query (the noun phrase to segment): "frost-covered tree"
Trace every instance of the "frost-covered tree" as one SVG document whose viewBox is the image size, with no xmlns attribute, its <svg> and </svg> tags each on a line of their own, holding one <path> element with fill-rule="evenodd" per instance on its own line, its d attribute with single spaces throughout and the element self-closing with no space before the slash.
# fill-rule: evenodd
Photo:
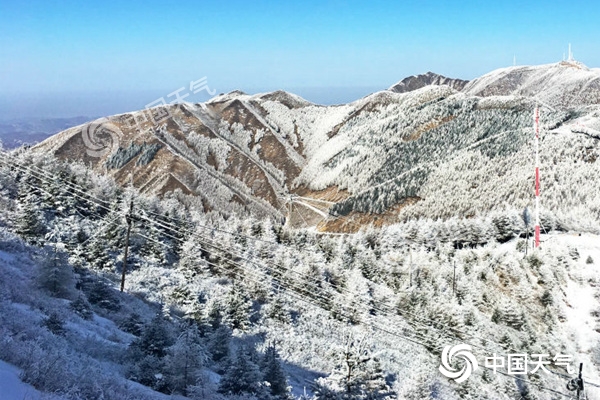
<svg viewBox="0 0 600 400">
<path fill-rule="evenodd" d="M 233 329 L 239 329 L 244 330 L 249 326 L 250 320 L 249 320 L 252 309 L 252 303 L 242 289 L 238 285 L 234 285 L 225 299 L 224 304 L 224 322 L 229 325 Z"/>
<path fill-rule="evenodd" d="M 118 311 L 121 307 L 120 301 L 115 292 L 115 289 L 99 279 L 92 278 L 82 283 L 83 292 L 84 290 L 90 303 L 109 311 Z"/>
<path fill-rule="evenodd" d="M 152 226 L 145 230 L 145 236 L 149 239 L 145 239 L 143 246 L 139 249 L 139 254 L 147 260 L 156 264 L 161 265 L 165 265 L 167 262 L 167 249 L 163 239 L 158 229 Z"/>
<path fill-rule="evenodd" d="M 114 267 L 114 260 L 110 257 L 109 248 L 103 235 L 98 235 L 91 238 L 87 243 L 84 256 L 92 267 L 99 270 L 106 270 L 111 271 Z"/>
<path fill-rule="evenodd" d="M 83 294 L 81 292 L 75 300 L 71 302 L 70 307 L 74 312 L 82 318 L 87 320 L 91 320 L 93 316 L 93 312 L 90 304 Z"/>
<path fill-rule="evenodd" d="M 251 394 L 261 398 L 266 394 L 266 389 L 263 385 L 260 371 L 258 367 L 251 359 L 248 349 L 242 346 L 238 350 L 234 358 L 230 362 L 228 367 L 220 382 L 218 390 L 220 393 L 232 395 Z"/>
<path fill-rule="evenodd" d="M 278 399 L 287 399 L 291 397 L 288 388 L 286 376 L 282 368 L 278 352 L 274 345 L 269 345 L 266 349 L 260 363 L 260 368 L 263 375 L 263 380 L 268 383 L 268 387 L 271 395 Z"/>
<path fill-rule="evenodd" d="M 51 296 L 68 298 L 73 294 L 75 283 L 73 269 L 69 263 L 66 254 L 54 246 L 46 246 L 43 255 L 41 259 L 39 275 L 38 279 L 41 286 L 50 292 Z"/>
<path fill-rule="evenodd" d="M 31 243 L 36 243 L 40 241 L 40 236 L 44 234 L 45 228 L 43 215 L 40 209 L 40 201 L 38 195 L 30 189 L 26 187 L 20 190 L 20 195 L 16 213 L 14 217 L 14 222 L 15 232 Z"/>
<path fill-rule="evenodd" d="M 289 312 L 286 305 L 283 300 L 281 296 L 275 296 L 270 302 L 266 308 L 266 314 L 269 318 L 273 319 L 282 323 L 289 323 L 291 319 L 290 318 Z"/>
<path fill-rule="evenodd" d="M 316 380 L 317 388 L 316 399 L 339 399 L 350 400 L 367 399 L 371 400 L 380 399 L 391 400 L 395 395 L 387 384 L 378 359 L 372 356 L 370 346 L 365 339 L 356 339 L 347 335 L 344 348 L 340 348 L 337 353 L 337 365 L 329 377 Z"/>
<path fill-rule="evenodd" d="M 208 348 L 212 358 L 213 362 L 220 362 L 224 361 L 228 359 L 230 355 L 231 331 L 227 326 L 219 326 L 209 337 Z"/>
<path fill-rule="evenodd" d="M 144 325 L 143 321 L 141 317 L 138 313 L 134 312 L 127 316 L 124 321 L 119 324 L 119 327 L 123 330 L 135 336 L 141 336 L 144 330 Z"/>
<path fill-rule="evenodd" d="M 157 313 L 155 317 L 144 327 L 142 335 L 137 339 L 132 342 L 131 347 L 142 352 L 143 354 L 155 356 L 161 358 L 165 356 L 168 348 L 173 342 L 172 334 L 168 328 L 164 318 L 161 313 Z"/>
<path fill-rule="evenodd" d="M 66 332 L 64 319 L 55 312 L 52 312 L 47 318 L 43 320 L 43 324 L 48 330 L 54 334 L 63 336 Z"/>
<path fill-rule="evenodd" d="M 169 387 L 166 374 L 166 356 L 169 348 L 173 343 L 172 334 L 167 323 L 161 313 L 157 313 L 155 317 L 147 324 L 145 325 L 141 336 L 135 339 L 130 345 L 128 349 L 128 357 L 130 361 L 129 370 L 128 374 L 130 378 L 160 391 L 166 391 Z"/>
<path fill-rule="evenodd" d="M 187 396 L 188 388 L 197 382 L 202 366 L 205 364 L 207 357 L 206 349 L 202 342 L 197 326 L 194 324 L 190 324 L 184 327 L 174 344 L 167 349 L 167 354 L 165 358 L 165 368 L 167 372 L 167 378 L 169 386 L 174 392 Z"/>
</svg>

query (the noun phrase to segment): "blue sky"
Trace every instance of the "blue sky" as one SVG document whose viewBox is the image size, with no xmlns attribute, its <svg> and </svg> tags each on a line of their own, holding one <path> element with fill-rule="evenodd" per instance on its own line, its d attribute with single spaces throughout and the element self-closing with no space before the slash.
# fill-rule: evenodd
<svg viewBox="0 0 600 400">
<path fill-rule="evenodd" d="M 84 113 L 98 115 L 138 108 L 206 75 L 211 89 L 223 92 L 238 88 L 248 92 L 282 89 L 293 91 L 315 101 L 326 103 L 350 100 L 389 86 L 408 75 L 432 71 L 453 77 L 472 79 L 496 68 L 512 65 L 514 54 L 518 64 L 539 64 L 559 61 L 571 41 L 575 57 L 591 67 L 600 66 L 600 52 L 598 47 L 600 3 L 587 1 L 461 1 L 302 1 L 128 1 L 74 1 L 0 0 L 0 110 L 0 118 L 13 111 L 15 116 L 23 112 L 66 116 Z"/>
</svg>

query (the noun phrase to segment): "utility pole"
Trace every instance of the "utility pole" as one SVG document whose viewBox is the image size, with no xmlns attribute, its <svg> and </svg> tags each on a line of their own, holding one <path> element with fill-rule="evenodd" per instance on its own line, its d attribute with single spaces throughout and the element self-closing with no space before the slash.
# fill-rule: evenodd
<svg viewBox="0 0 600 400">
<path fill-rule="evenodd" d="M 535 137 L 534 141 L 535 153 L 535 204 L 536 208 L 535 215 L 535 229 L 534 233 L 535 237 L 535 248 L 537 249 L 540 245 L 540 177 L 540 172 L 539 145 L 539 109 L 537 105 L 536 106 L 534 116 L 534 123 Z"/>
<path fill-rule="evenodd" d="M 453 264 L 453 298 L 455 294 L 455 285 L 456 269 L 456 263 L 454 259 Z"/>
<path fill-rule="evenodd" d="M 580 363 L 578 379 L 577 384 L 577 399 L 580 399 L 580 395 L 584 388 L 582 376 L 582 373 L 583 363 Z"/>
<path fill-rule="evenodd" d="M 409 276 L 409 287 L 412 287 L 412 271 L 413 267 L 412 256 L 412 250 L 409 246 L 409 252 L 410 262 L 409 269 L 410 267 Z"/>
<path fill-rule="evenodd" d="M 125 243 L 124 256 L 122 266 L 122 275 L 121 280 L 120 291 L 122 292 L 124 291 L 127 263 L 128 255 L 129 241 L 132 224 L 133 202 L 133 197 L 130 201 L 129 208 L 128 212 L 126 216 L 127 225 L 127 229 Z"/>
<path fill-rule="evenodd" d="M 531 216 L 530 215 L 528 207 L 526 207 L 523 212 L 522 217 L 525 226 L 526 232 L 526 241 L 525 252 L 525 256 L 527 256 L 529 243 L 529 229 Z"/>
<path fill-rule="evenodd" d="M 584 393 L 584 384 L 582 375 L 583 363 L 580 363 L 579 369 L 579 373 L 577 378 L 569 380 L 566 386 L 569 391 L 577 391 L 577 399 L 581 399 L 581 394 Z"/>
</svg>

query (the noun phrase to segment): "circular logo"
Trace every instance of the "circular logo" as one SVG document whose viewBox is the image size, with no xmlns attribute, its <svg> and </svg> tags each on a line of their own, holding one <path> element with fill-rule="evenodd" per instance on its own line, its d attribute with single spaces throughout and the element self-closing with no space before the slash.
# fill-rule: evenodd
<svg viewBox="0 0 600 400">
<path fill-rule="evenodd" d="M 464 344 L 460 344 L 453 347 L 451 346 L 447 346 L 443 349 L 441 361 L 443 365 L 440 365 L 439 370 L 443 375 L 449 378 L 454 379 L 456 383 L 461 383 L 467 380 L 473 372 L 478 368 L 478 364 L 476 358 L 471 352 L 471 346 Z M 461 370 L 457 371 L 451 365 L 453 356 L 456 356 L 462 358 L 465 364 Z"/>
<path fill-rule="evenodd" d="M 100 118 L 88 124 L 82 128 L 82 138 L 86 147 L 87 154 L 92 157 L 101 157 L 117 150 L 119 145 L 119 139 L 123 134 L 121 130 L 106 118 Z"/>
</svg>

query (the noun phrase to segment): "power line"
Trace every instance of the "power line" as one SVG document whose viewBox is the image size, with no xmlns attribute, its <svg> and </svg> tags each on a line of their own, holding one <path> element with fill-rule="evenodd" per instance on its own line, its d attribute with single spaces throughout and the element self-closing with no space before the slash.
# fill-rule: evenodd
<svg viewBox="0 0 600 400">
<path fill-rule="evenodd" d="M 384 333 L 410 342 L 422 346 L 428 350 L 429 350 L 429 346 L 411 337 L 406 336 L 382 327 L 376 324 L 376 322 L 370 321 L 370 327 L 373 329 L 378 330 Z M 541 390 L 546 390 L 566 397 L 570 397 L 570 395 L 541 385 L 537 383 L 500 371 L 494 371 L 511 378 L 519 380 L 537 387 Z M 317 301 L 317 307 L 327 312 L 331 312 L 331 310 L 326 309 L 327 305 L 316 299 L 308 297 L 311 300 L 307 300 L 301 295 L 299 296 L 295 293 L 297 298 L 304 302 L 307 302 L 311 305 L 316 306 L 311 301 Z M 255 283 L 261 284 L 261 282 L 251 278 L 246 275 L 242 275 L 235 271 L 231 271 L 224 269 L 224 267 L 211 263 L 211 264 L 227 273 L 232 273 L 238 276 L 242 281 L 249 279 Z M 245 268 L 238 263 L 225 257 L 225 259 L 243 268 Z M 367 314 L 365 317 L 371 319 L 375 318 Z M 418 339 L 427 340 L 427 339 L 415 335 Z M 481 366 L 491 371 L 492 368 Z M 279 283 L 282 287 L 286 286 Z"/>
<path fill-rule="evenodd" d="M 376 305 L 377 301 L 374 299 L 368 299 L 372 301 L 371 308 L 379 312 L 382 316 L 397 317 L 398 313 L 390 314 L 391 309 L 387 305 L 383 305 L 384 309 L 378 308 Z M 424 322 L 418 317 L 416 315 L 404 310 L 402 313 L 410 315 L 413 317 L 413 323 L 416 322 L 426 328 L 432 328 L 438 330 L 441 328 L 436 328 L 435 324 Z M 329 283 L 332 288 L 337 291 L 344 292 L 351 296 L 352 301 L 356 306 L 358 301 L 355 297 L 358 294 L 341 287 L 334 286 Z M 477 338 L 481 340 L 490 341 L 489 339 L 480 338 L 473 336 L 473 335 L 459 330 L 454 327 L 449 328 L 459 332 L 464 336 L 473 338 Z M 277 266 L 285 271 L 292 272 L 299 275 L 301 279 L 307 280 L 307 278 L 298 272 L 279 265 Z M 318 291 L 324 288 L 318 286 L 322 283 L 316 280 L 313 282 L 307 282 L 310 284 Z M 178 228 L 166 223 L 171 226 L 160 225 L 164 228 L 172 230 L 176 230 Z M 211 243 L 207 244 L 222 251 L 228 251 Z M 213 239 L 203 237 L 196 233 L 194 236 L 205 240 L 211 240 Z M 251 260 L 244 257 L 241 258 L 256 265 L 258 265 Z M 447 331 L 443 331 L 443 335 L 451 337 Z M 471 344 L 475 347 L 483 349 L 480 345 Z M 95 203 L 93 200 L 83 198 L 86 200 Z M 146 218 L 147 221 L 157 223 L 154 221 Z M 53 179 L 50 183 L 56 183 Z M 181 239 L 171 236 L 177 240 Z M 333 300 L 328 298 L 327 301 L 331 301 Z M 77 196 L 77 194 L 70 192 L 71 193 Z M 464 341 L 464 338 L 459 340 Z M 43 180 L 43 178 L 39 178 L 38 179 Z"/>
<path fill-rule="evenodd" d="M 380 329 L 382 332 L 386 332 L 391 334 L 394 335 L 398 335 L 383 328 L 379 327 L 374 329 Z M 172 237 L 177 240 L 184 241 L 180 238 L 179 238 L 172 236 Z M 436 329 L 436 328 L 430 325 L 427 325 L 428 328 L 432 328 Z M 50 193 L 46 191 L 44 191 L 48 194 L 52 196 L 54 196 L 55 195 Z M 231 262 L 235 262 L 234 261 L 229 259 L 225 257 L 225 259 Z M 421 343 L 418 343 L 426 347 L 427 349 L 427 346 Z M 317 299 L 311 298 L 311 300 L 315 301 Z M 326 311 L 330 311 L 325 308 L 323 309 Z M 366 317 L 368 318 L 372 317 L 368 315 Z M 44 180 L 43 178 L 39 178 L 37 179 Z M 448 333 L 444 332 L 445 335 L 448 335 Z M 155 222 L 156 224 L 156 221 L 152 221 L 150 222 Z M 534 383 L 534 385 L 538 386 L 538 385 Z M 239 257 L 243 259 L 245 258 L 241 257 Z M 250 259 L 249 261 L 253 263 Z M 244 267 L 240 265 L 243 269 Z M 88 200 L 88 201 L 90 200 L 86 199 L 84 200 Z M 327 299 L 325 300 L 329 300 L 331 299 Z M 257 264 L 254 263 L 256 266 Z M 165 227 L 164 224 L 163 227 Z M 486 340 L 484 339 L 483 339 L 481 340 Z M 561 393 L 559 392 L 558 392 L 556 393 Z M 72 194 L 74 194 L 73 192 Z M 170 227 L 169 229 L 171 229 Z M 223 250 L 222 248 L 221 250 Z M 214 263 L 213 265 L 215 265 Z M 231 272 L 230 270 L 229 272 Z M 551 390 L 550 388 L 549 390 Z M 47 183 L 47 180 L 46 181 Z M 239 263 L 238 264 L 239 266 Z"/>
<path fill-rule="evenodd" d="M 390 314 L 390 308 L 384 304 L 385 310 L 381 309 L 376 306 L 377 301 L 374 299 L 369 299 L 369 301 L 372 301 L 371 308 L 379 312 L 382 316 L 395 317 L 398 315 L 396 314 Z M 413 315 L 413 323 L 417 322 L 419 324 L 428 329 L 440 330 L 440 328 L 437 328 L 435 323 L 433 324 L 424 322 L 419 318 L 415 315 L 407 311 L 403 311 L 403 314 Z M 508 349 L 507 347 L 501 344 L 490 339 L 478 337 L 468 333 L 459 330 L 454 327 L 449 327 L 458 332 L 464 336 L 475 338 L 481 340 L 498 344 L 502 346 L 503 348 Z M 335 287 L 330 284 L 334 289 L 345 293 L 354 296 L 358 293 L 351 292 L 343 288 Z M 464 338 L 459 338 L 450 334 L 450 333 L 446 331 L 442 331 L 444 336 L 452 337 L 464 341 Z M 300 274 L 296 271 L 285 268 L 280 265 L 278 266 L 284 270 L 282 271 L 292 272 L 298 274 Z M 312 286 L 317 290 L 324 289 L 319 286 L 318 287 L 316 282 L 312 282 Z M 162 227 L 172 230 L 178 228 L 173 226 L 167 227 L 162 225 Z M 352 300 L 353 305 L 357 305 L 357 301 L 353 296 Z M 327 301 L 333 301 L 329 298 L 324 299 L 322 296 L 321 298 Z M 225 250 L 217 246 L 216 248 L 222 251 L 226 251 Z M 302 279 L 306 280 L 306 276 L 300 275 Z M 480 346 L 472 344 L 475 347 L 483 348 Z M 55 184 L 55 179 L 50 182 Z M 180 238 L 173 237 L 174 239 L 179 240 Z M 247 261 L 251 262 L 253 261 L 243 258 Z M 81 197 L 76 194 L 71 192 L 73 194 L 81 198 Z M 83 199 L 92 202 L 94 201 L 87 199 Z M 216 246 L 213 244 L 208 244 L 214 247 Z M 202 237 L 201 238 L 206 240 L 208 238 Z M 43 180 L 41 177 L 37 179 Z M 46 192 L 52 196 L 53 194 Z M 194 236 L 198 238 L 198 235 Z M 322 282 L 317 283 L 319 284 Z"/>
</svg>

